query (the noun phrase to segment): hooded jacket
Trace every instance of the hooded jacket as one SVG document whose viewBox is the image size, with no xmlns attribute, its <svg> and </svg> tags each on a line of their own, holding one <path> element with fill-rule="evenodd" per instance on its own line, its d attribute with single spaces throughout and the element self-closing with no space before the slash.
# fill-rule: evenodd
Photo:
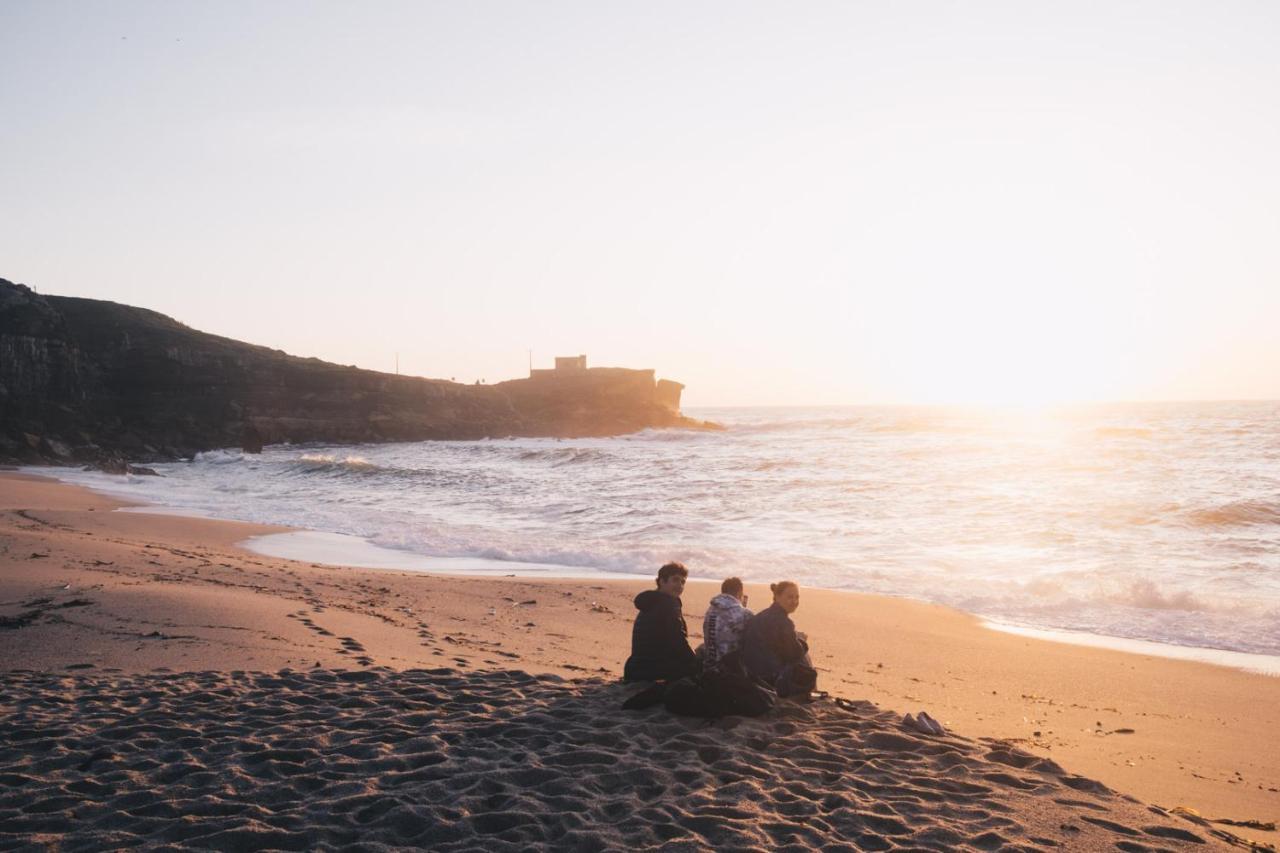
<svg viewBox="0 0 1280 853">
<path fill-rule="evenodd" d="M 687 626 L 683 617 L 680 599 L 655 590 L 647 590 L 637 595 L 634 602 L 638 612 L 632 634 L 632 652 L 624 667 L 624 680 L 672 680 L 694 673 L 698 668 L 697 658 L 689 645 Z"/>
<path fill-rule="evenodd" d="M 703 630 L 704 640 L 704 665 L 708 668 L 714 667 L 727 655 L 740 649 L 742 634 L 745 624 L 752 614 L 736 597 L 727 593 L 721 593 L 712 598 L 704 618 Z"/>
</svg>

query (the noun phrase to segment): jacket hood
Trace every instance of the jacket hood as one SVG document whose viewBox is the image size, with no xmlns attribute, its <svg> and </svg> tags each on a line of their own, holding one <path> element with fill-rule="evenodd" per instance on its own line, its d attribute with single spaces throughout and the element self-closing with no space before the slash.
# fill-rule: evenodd
<svg viewBox="0 0 1280 853">
<path fill-rule="evenodd" d="M 677 607 L 680 601 L 655 589 L 641 592 L 634 598 L 634 605 L 638 610 L 643 611 L 664 607 Z"/>
<path fill-rule="evenodd" d="M 720 593 L 713 597 L 709 604 L 710 608 L 725 610 L 735 610 L 744 606 L 737 598 L 727 593 Z"/>
</svg>

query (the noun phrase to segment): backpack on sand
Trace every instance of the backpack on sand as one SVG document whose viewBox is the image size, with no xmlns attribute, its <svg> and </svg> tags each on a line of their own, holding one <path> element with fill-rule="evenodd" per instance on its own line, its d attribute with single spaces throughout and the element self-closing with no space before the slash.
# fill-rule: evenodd
<svg viewBox="0 0 1280 853">
<path fill-rule="evenodd" d="M 674 714 L 712 719 L 730 715 L 751 716 L 762 716 L 774 707 L 776 700 L 773 693 L 745 676 L 723 670 L 710 670 L 698 678 L 686 677 L 668 685 L 663 701 L 667 710 Z"/>
</svg>

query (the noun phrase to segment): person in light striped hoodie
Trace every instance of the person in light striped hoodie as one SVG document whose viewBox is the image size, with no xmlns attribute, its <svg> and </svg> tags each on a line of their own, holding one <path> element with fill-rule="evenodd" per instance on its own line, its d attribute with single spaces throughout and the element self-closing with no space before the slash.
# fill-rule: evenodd
<svg viewBox="0 0 1280 853">
<path fill-rule="evenodd" d="M 736 662 L 740 648 L 743 629 L 752 612 L 745 606 L 748 598 L 744 590 L 743 583 L 739 578 L 731 577 L 722 582 L 721 593 L 712 598 L 704 618 L 703 628 L 704 646 L 704 669 L 714 668 L 729 662 Z"/>
</svg>

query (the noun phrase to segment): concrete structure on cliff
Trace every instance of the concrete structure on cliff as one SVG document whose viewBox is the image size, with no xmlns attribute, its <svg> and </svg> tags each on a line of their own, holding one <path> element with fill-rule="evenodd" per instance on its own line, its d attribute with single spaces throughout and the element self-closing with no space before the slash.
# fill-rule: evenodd
<svg viewBox="0 0 1280 853">
<path fill-rule="evenodd" d="M 551 369 L 536 369 L 531 367 L 529 379 L 539 381 L 539 387 L 545 388 L 549 385 L 584 388 L 590 383 L 605 381 L 615 386 L 620 383 L 642 397 L 649 399 L 660 408 L 678 414 L 684 385 L 670 380 L 657 380 L 653 369 L 639 370 L 616 368 L 587 368 L 587 355 L 575 356 L 563 356 L 554 358 L 555 367 Z"/>
<path fill-rule="evenodd" d="M 553 369 L 538 369 L 530 368 L 530 379 L 540 378 L 559 377 L 567 374 L 582 373 L 587 372 L 587 356 L 584 354 L 576 356 L 565 356 L 555 357 L 554 361 L 555 365 Z"/>
</svg>

